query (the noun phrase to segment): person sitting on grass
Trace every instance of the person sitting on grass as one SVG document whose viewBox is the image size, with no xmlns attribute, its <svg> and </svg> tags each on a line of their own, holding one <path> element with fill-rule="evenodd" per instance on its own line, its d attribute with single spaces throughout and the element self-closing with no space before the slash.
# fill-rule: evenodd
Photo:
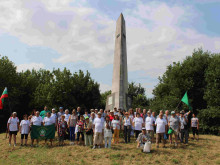
<svg viewBox="0 0 220 165">
<path fill-rule="evenodd" d="M 139 134 L 137 140 L 136 139 L 137 143 L 137 148 L 139 148 L 143 149 L 145 142 L 150 141 L 150 136 L 147 132 L 146 134 L 146 128 L 143 127 L 142 129 L 142 133 Z"/>
<path fill-rule="evenodd" d="M 63 115 L 62 114 L 61 119 L 58 124 L 58 132 L 59 142 L 59 146 L 64 145 L 64 140 L 66 133 L 67 128 L 67 124 L 65 120 L 65 116 Z"/>
<path fill-rule="evenodd" d="M 193 113 L 192 115 L 191 124 L 193 135 L 193 141 L 195 138 L 195 133 L 197 136 L 197 142 L 199 139 L 199 134 L 198 136 L 199 126 L 199 121 L 195 114 Z"/>
<path fill-rule="evenodd" d="M 84 133 L 83 132 L 84 128 L 83 130 L 84 126 L 84 118 L 82 114 L 80 117 L 80 120 L 77 121 L 78 130 L 77 135 L 77 146 L 79 144 L 80 138 L 79 140 L 80 136 L 81 134 L 82 140 L 83 142 L 84 140 Z"/>
<path fill-rule="evenodd" d="M 20 128 L 21 138 L 21 146 L 23 146 L 23 140 L 25 136 L 25 146 L 27 146 L 28 135 L 30 131 L 30 121 L 29 121 L 27 116 L 26 113 L 23 117 L 23 119 L 20 124 Z"/>
<path fill-rule="evenodd" d="M 13 134 L 14 146 L 16 146 L 16 137 L 19 127 L 19 120 L 17 116 L 17 113 L 15 112 L 13 112 L 12 117 L 9 118 L 8 122 L 7 127 L 9 131 L 9 146 L 11 146 L 11 142 L 12 136 Z"/>
<path fill-rule="evenodd" d="M 157 148 L 159 148 L 159 143 L 161 139 L 163 143 L 163 148 L 165 148 L 165 144 L 164 135 L 166 131 L 167 133 L 167 123 L 166 119 L 163 118 L 163 113 L 160 113 L 158 118 L 157 118 L 155 123 L 156 127 L 156 140 Z"/>
<path fill-rule="evenodd" d="M 55 122 L 53 118 L 51 117 L 51 113 L 49 112 L 48 111 L 46 115 L 48 116 L 44 117 L 43 122 L 44 126 L 54 125 L 55 128 Z M 53 139 L 50 139 L 50 143 L 52 147 L 52 145 Z M 47 143 L 47 139 L 45 139 L 45 146 Z"/>
</svg>

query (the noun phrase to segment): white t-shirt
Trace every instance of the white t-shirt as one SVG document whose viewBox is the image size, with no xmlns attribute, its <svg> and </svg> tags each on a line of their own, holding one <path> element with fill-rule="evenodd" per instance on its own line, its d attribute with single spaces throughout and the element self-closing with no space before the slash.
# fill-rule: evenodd
<svg viewBox="0 0 220 165">
<path fill-rule="evenodd" d="M 43 121 L 42 117 L 40 115 L 39 117 L 35 116 L 33 118 L 32 116 L 31 122 L 34 124 L 32 125 L 41 126 L 41 124 Z"/>
<path fill-rule="evenodd" d="M 97 117 L 97 119 L 96 117 L 93 124 L 95 125 L 95 132 L 102 132 L 104 124 L 104 121 L 100 118 Z"/>
<path fill-rule="evenodd" d="M 135 130 L 142 130 L 143 118 L 141 117 L 137 118 L 136 116 L 133 121 L 135 124 Z"/>
<path fill-rule="evenodd" d="M 145 126 L 146 130 L 154 130 L 153 125 L 154 119 L 151 117 L 146 117 L 145 122 Z"/>
<path fill-rule="evenodd" d="M 67 122 L 68 122 L 70 114 L 64 114 L 65 118 L 64 120 Z"/>
<path fill-rule="evenodd" d="M 128 118 L 124 118 L 124 126 L 131 126 L 131 119 L 130 118 L 126 119 Z"/>
<path fill-rule="evenodd" d="M 119 131 L 120 129 L 120 120 L 112 120 L 113 129 L 115 130 L 117 128 Z"/>
<path fill-rule="evenodd" d="M 29 132 L 30 125 L 30 121 L 28 120 L 22 120 L 20 124 L 21 128 L 21 134 L 28 134 Z"/>
<path fill-rule="evenodd" d="M 197 127 L 198 125 L 198 118 L 194 117 L 196 118 L 192 118 L 191 121 L 191 127 Z"/>
<path fill-rule="evenodd" d="M 163 118 L 162 119 L 158 118 L 157 118 L 155 123 L 157 127 L 156 128 L 156 133 L 165 133 L 165 127 L 167 124 L 167 120 Z"/>
<path fill-rule="evenodd" d="M 56 112 L 55 114 L 51 113 L 51 118 L 55 119 L 54 120 L 54 123 L 56 123 L 57 116 Z"/>
<path fill-rule="evenodd" d="M 12 118 L 14 117 L 10 117 L 8 121 L 9 125 L 10 123 L 9 127 L 9 131 L 18 131 L 18 125 L 16 125 L 20 122 L 19 121 L 18 117 Z"/>
<path fill-rule="evenodd" d="M 48 118 L 49 117 L 44 117 L 43 122 L 44 120 L 45 126 L 55 124 L 54 119 L 52 117 Z"/>
</svg>

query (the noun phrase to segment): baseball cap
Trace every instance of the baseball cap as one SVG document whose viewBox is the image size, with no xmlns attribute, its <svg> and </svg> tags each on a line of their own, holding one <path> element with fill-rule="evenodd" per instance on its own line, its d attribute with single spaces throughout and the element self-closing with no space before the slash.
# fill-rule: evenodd
<svg viewBox="0 0 220 165">
<path fill-rule="evenodd" d="M 175 114 L 175 111 L 172 111 L 171 114 Z"/>
<path fill-rule="evenodd" d="M 63 109 L 63 107 L 58 108 L 61 109 Z"/>
<path fill-rule="evenodd" d="M 142 130 L 146 130 L 145 127 L 142 127 Z"/>
<path fill-rule="evenodd" d="M 103 113 L 99 112 L 98 111 L 98 116 L 100 114 L 101 115 Z"/>
<path fill-rule="evenodd" d="M 90 118 L 87 116 L 86 115 L 85 120 Z"/>
</svg>

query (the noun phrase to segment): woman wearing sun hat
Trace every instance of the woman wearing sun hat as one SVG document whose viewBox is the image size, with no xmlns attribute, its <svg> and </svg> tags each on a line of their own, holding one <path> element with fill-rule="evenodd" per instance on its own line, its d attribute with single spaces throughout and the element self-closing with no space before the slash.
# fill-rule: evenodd
<svg viewBox="0 0 220 165">
<path fill-rule="evenodd" d="M 93 136 L 92 121 L 91 123 L 88 116 L 85 117 L 84 130 L 84 134 L 85 146 L 92 146 Z"/>
</svg>

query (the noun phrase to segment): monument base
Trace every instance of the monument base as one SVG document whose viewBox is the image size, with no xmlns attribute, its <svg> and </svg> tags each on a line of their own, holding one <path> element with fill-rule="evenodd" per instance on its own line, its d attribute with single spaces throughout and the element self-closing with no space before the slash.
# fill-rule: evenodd
<svg viewBox="0 0 220 165">
<path fill-rule="evenodd" d="M 130 107 L 131 109 L 131 100 L 130 98 L 126 93 L 124 97 L 120 97 L 119 94 L 119 92 L 115 92 L 117 93 L 112 93 L 111 95 L 107 96 L 106 102 L 106 106 L 105 109 L 108 110 L 112 110 L 115 108 L 113 107 L 119 108 L 123 110 L 129 111 L 128 110 Z M 124 98 L 125 98 L 125 100 L 120 100 Z"/>
</svg>

